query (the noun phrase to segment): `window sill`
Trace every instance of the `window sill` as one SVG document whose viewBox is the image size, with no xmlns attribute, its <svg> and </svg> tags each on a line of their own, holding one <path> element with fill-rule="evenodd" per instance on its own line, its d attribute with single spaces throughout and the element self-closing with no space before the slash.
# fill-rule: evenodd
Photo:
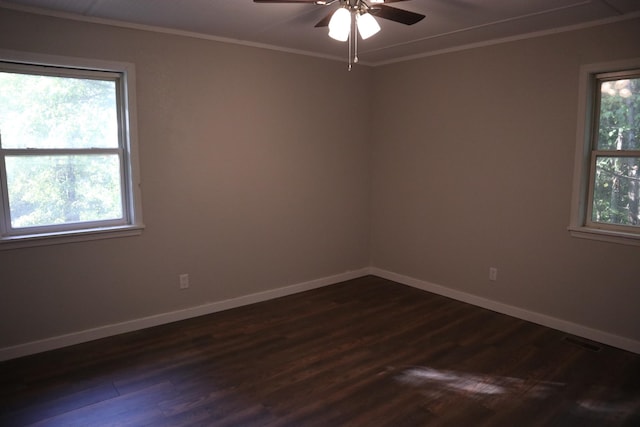
<svg viewBox="0 0 640 427">
<path fill-rule="evenodd" d="M 628 233 L 593 228 L 572 226 L 568 228 L 571 236 L 581 238 L 602 241 L 612 243 L 623 244 L 627 245 L 640 246 L 640 234 Z"/>
<path fill-rule="evenodd" d="M 110 227 L 64 232 L 36 234 L 19 236 L 7 236 L 0 238 L 0 251 L 5 250 L 70 243 L 86 241 L 104 239 L 125 237 L 141 235 L 145 225 L 139 225 Z"/>
</svg>

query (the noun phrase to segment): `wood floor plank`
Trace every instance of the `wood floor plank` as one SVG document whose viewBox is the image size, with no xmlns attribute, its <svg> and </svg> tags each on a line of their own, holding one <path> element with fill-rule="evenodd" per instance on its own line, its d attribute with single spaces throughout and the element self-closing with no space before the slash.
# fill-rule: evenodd
<svg viewBox="0 0 640 427">
<path fill-rule="evenodd" d="M 0 425 L 9 427 L 30 426 L 274 426 L 527 426 L 548 425 L 611 426 L 640 425 L 640 356 L 596 343 L 582 345 L 580 340 L 567 339 L 567 334 L 372 276 L 239 308 L 14 360 L 0 363 Z"/>
</svg>

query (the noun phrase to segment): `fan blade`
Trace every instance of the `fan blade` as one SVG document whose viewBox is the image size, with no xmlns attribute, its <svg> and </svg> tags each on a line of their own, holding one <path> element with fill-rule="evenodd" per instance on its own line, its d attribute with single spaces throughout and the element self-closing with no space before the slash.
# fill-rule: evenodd
<svg viewBox="0 0 640 427">
<path fill-rule="evenodd" d="M 319 0 L 253 0 L 255 4 L 256 3 L 308 3 L 313 4 L 317 2 Z"/>
<path fill-rule="evenodd" d="M 421 14 L 416 13 L 388 6 L 381 5 L 377 5 L 370 8 L 370 13 L 376 17 L 378 17 L 401 23 L 407 25 L 412 25 L 422 20 L 426 16 Z"/>
<path fill-rule="evenodd" d="M 332 11 L 327 15 L 314 26 L 314 27 L 318 28 L 319 27 L 326 27 L 328 26 L 331 19 L 331 18 L 335 12 L 336 11 Z"/>
<path fill-rule="evenodd" d="M 319 27 L 327 27 L 330 21 L 332 16 L 335 11 L 332 11 L 315 25 L 314 27 L 318 28 Z M 407 1 L 409 0 L 385 0 L 385 3 L 390 3 Z M 372 14 L 376 10 L 376 6 L 372 6 L 370 10 Z M 333 0 L 330 2 L 326 2 L 329 3 L 333 3 Z M 261 0 L 264 1 L 266 0 Z"/>
</svg>

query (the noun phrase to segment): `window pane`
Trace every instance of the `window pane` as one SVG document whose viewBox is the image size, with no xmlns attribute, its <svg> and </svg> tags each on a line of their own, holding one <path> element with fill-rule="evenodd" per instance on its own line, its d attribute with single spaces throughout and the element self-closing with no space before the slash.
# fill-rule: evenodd
<svg viewBox="0 0 640 427">
<path fill-rule="evenodd" d="M 120 162 L 118 154 L 106 155 L 6 156 L 8 193 L 12 228 L 54 225 L 93 221 L 115 220 L 123 218 L 123 209 L 121 195 Z"/>
<path fill-rule="evenodd" d="M 623 225 L 640 226 L 640 218 L 638 210 L 638 204 L 640 197 L 640 157 L 625 157 L 601 156 L 596 159 L 595 179 L 592 212 L 592 221 L 602 223 Z"/>
<path fill-rule="evenodd" d="M 0 72 L 0 135 L 2 148 L 118 148 L 118 123 L 115 81 L 24 74 L 9 72 Z"/>
<path fill-rule="evenodd" d="M 601 95 L 600 99 L 599 126 L 597 149 L 602 150 L 640 150 L 640 78 L 605 81 L 601 81 L 600 85 Z"/>
</svg>

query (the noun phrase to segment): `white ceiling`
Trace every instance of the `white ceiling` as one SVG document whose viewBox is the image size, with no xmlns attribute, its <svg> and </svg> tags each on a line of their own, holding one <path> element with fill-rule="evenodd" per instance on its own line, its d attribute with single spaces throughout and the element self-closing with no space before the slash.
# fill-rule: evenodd
<svg viewBox="0 0 640 427">
<path fill-rule="evenodd" d="M 27 10 L 38 8 L 38 12 L 71 14 L 82 19 L 104 19 L 114 22 L 155 27 L 196 33 L 216 38 L 226 39 L 345 60 L 347 53 L 347 44 L 338 42 L 328 37 L 326 28 L 313 28 L 316 23 L 337 8 L 337 2 L 329 6 L 296 3 L 288 4 L 273 4 L 255 3 L 251 0 L 0 0 L 0 7 Z M 361 62 L 376 65 L 469 45 L 610 19 L 640 16 L 640 0 L 411 0 L 394 3 L 390 6 L 423 14 L 427 17 L 413 26 L 409 26 L 378 18 L 382 31 L 366 41 L 359 40 L 359 55 Z"/>
</svg>

